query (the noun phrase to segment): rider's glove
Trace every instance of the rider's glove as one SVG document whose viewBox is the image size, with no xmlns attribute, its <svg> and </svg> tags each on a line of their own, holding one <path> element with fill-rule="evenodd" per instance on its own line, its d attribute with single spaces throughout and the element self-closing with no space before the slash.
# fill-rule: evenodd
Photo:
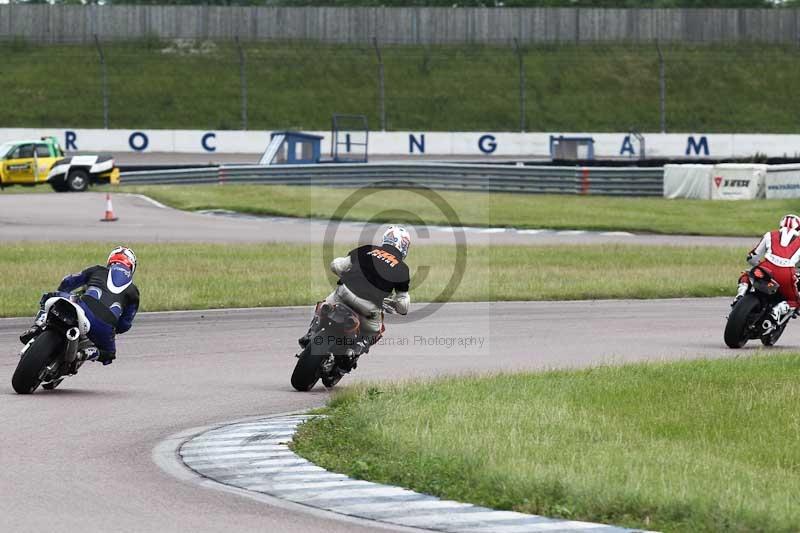
<svg viewBox="0 0 800 533">
<path fill-rule="evenodd" d="M 60 296 L 58 295 L 61 293 L 55 292 L 45 292 L 47 293 L 43 293 L 39 303 L 40 309 L 43 309 L 45 304 L 49 298 Z"/>
<path fill-rule="evenodd" d="M 100 362 L 105 366 L 111 364 L 116 357 L 115 352 L 110 352 L 101 350 L 99 355 L 96 360 Z"/>
<path fill-rule="evenodd" d="M 382 307 L 384 311 L 390 314 L 396 314 L 396 301 L 391 298 L 384 298 L 382 303 Z"/>
</svg>

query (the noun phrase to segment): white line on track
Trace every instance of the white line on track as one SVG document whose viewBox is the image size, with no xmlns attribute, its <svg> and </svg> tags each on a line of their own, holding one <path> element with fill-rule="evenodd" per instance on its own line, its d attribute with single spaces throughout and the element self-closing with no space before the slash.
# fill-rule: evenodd
<svg viewBox="0 0 800 533">
<path fill-rule="evenodd" d="M 430 231 L 453 233 L 458 230 L 468 233 L 491 234 L 516 233 L 522 235 L 529 235 L 552 234 L 566 236 L 576 236 L 593 234 L 604 236 L 634 236 L 635 234 L 624 231 L 611 231 L 603 232 L 584 230 L 531 229 L 523 229 L 500 226 L 496 227 L 464 226 L 455 228 L 450 226 L 432 225 L 424 228 Z M 288 217 L 248 214 L 224 209 L 195 210 L 190 213 L 206 216 L 212 216 L 234 218 L 268 220 L 275 223 L 304 223 L 311 225 L 328 226 L 331 220 L 300 217 Z M 340 225 L 346 227 L 360 228 L 369 224 L 361 221 L 338 221 Z"/>
<path fill-rule="evenodd" d="M 130 194 L 130 196 L 136 197 L 146 201 L 152 205 L 158 208 L 163 209 L 169 209 L 169 207 L 145 195 L 139 194 Z"/>
<path fill-rule="evenodd" d="M 582 531 L 591 530 L 606 533 L 620 533 L 628 530 L 609 525 L 553 519 L 522 513 L 494 510 L 464 503 L 440 499 L 401 488 L 353 479 L 341 474 L 331 473 L 293 453 L 287 446 L 296 428 L 310 416 L 292 416 L 243 421 L 207 431 L 185 441 L 176 449 L 183 464 L 203 477 L 252 494 L 274 497 L 354 520 L 367 519 L 383 528 L 391 525 L 408 531 L 420 528 L 451 533 L 518 533 L 548 531 Z"/>
</svg>

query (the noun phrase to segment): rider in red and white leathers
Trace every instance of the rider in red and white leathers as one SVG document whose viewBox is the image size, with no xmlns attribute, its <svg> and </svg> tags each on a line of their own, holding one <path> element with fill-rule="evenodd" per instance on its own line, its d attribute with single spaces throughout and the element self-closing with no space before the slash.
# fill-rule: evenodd
<svg viewBox="0 0 800 533">
<path fill-rule="evenodd" d="M 779 285 L 781 294 L 785 300 L 773 308 L 772 316 L 776 321 L 781 319 L 787 313 L 800 307 L 800 296 L 797 285 L 797 265 L 800 260 L 800 216 L 789 214 L 782 218 L 779 229 L 765 234 L 757 245 L 749 253 L 747 259 L 748 263 L 753 266 L 761 266 L 770 271 Z M 734 303 L 740 299 L 749 289 L 747 276 L 743 275 L 740 281 Z"/>
</svg>

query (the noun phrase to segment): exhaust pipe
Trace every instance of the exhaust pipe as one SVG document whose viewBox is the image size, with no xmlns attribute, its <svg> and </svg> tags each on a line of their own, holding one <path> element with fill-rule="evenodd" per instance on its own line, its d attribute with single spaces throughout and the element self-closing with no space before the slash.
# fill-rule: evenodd
<svg viewBox="0 0 800 533">
<path fill-rule="evenodd" d="M 77 355 L 78 344 L 78 340 L 80 336 L 80 330 L 76 327 L 72 327 L 67 330 L 66 334 L 67 344 L 65 352 L 64 358 L 67 363 L 71 363 L 76 359 Z"/>
</svg>

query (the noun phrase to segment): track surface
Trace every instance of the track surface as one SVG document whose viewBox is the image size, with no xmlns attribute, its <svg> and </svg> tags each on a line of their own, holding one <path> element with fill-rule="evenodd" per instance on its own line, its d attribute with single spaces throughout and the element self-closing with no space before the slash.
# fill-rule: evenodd
<svg viewBox="0 0 800 533">
<path fill-rule="evenodd" d="M 328 222 L 283 218 L 234 217 L 198 214 L 160 207 L 142 197 L 123 194 L 114 195 L 113 201 L 118 222 L 104 223 L 99 221 L 105 210 L 105 195 L 98 193 L 77 194 L 26 194 L 0 195 L 0 241 L 36 240 L 43 241 L 75 241 L 98 240 L 121 242 L 215 242 L 219 243 L 270 242 L 322 243 Z M 558 232 L 508 231 L 500 230 L 469 230 L 465 233 L 468 244 L 516 244 L 520 245 L 625 243 L 651 245 L 736 246 L 746 250 L 752 247 L 756 238 L 739 238 L 654 235 L 625 235 L 579 232 Z M 373 242 L 382 226 L 371 226 L 364 230 L 364 223 L 343 223 L 336 234 L 336 243 Z M 453 232 L 431 228 L 427 235 L 417 234 L 414 245 L 454 243 Z"/>
<path fill-rule="evenodd" d="M 328 394 L 320 387 L 309 393 L 292 392 L 289 383 L 295 339 L 304 331 L 311 310 L 305 308 L 142 314 L 131 332 L 119 338 L 120 357 L 110 368 L 91 363 L 56 391 L 18 397 L 9 386 L 19 346 L 16 336 L 29 322 L 23 319 L 0 319 L 0 421 L 0 524 L 3 531 L 43 531 L 57 526 L 60 531 L 302 531 L 339 532 L 372 530 L 351 524 L 335 522 L 181 482 L 161 471 L 152 461 L 152 450 L 160 441 L 181 430 L 249 416 L 295 411 L 323 404 Z M 722 346 L 721 336 L 728 303 L 726 299 L 694 300 L 449 304 L 423 321 L 389 317 L 387 340 L 366 356 L 354 375 L 343 379 L 343 386 L 361 380 L 388 380 L 478 371 L 536 369 L 657 358 L 735 355 Z M 790 327 L 779 345 L 800 347 L 800 328 Z M 448 346 L 448 339 L 474 339 L 473 346 Z M 443 340 L 422 342 L 414 336 L 427 338 L 439 335 Z M 755 346 L 737 353 L 757 353 Z"/>
<path fill-rule="evenodd" d="M 302 395 L 289 387 L 295 341 L 309 321 L 310 308 L 142 314 L 131 332 L 119 338 L 120 358 L 109 368 L 90 363 L 58 390 L 25 397 L 15 395 L 9 385 L 19 347 L 16 337 L 30 322 L 26 319 L 0 319 L 0 421 L 0 531 L 42 531 L 57 526 L 60 531 L 322 531 L 326 532 L 371 531 L 375 528 L 342 523 L 185 483 L 161 471 L 151 458 L 154 447 L 166 437 L 187 428 L 219 423 L 246 416 L 274 414 L 322 405 L 328 395 L 322 388 Z M 648 358 L 732 355 L 720 342 L 727 300 L 674 300 L 670 301 L 470 304 L 451 304 L 422 321 L 389 319 L 389 335 L 342 384 L 363 380 L 388 380 L 476 371 L 532 369 Z M 142 198 L 117 194 L 113 200 L 120 221 L 110 224 L 99 223 L 104 207 L 103 195 L 0 194 L 0 240 L 97 240 L 139 242 L 321 242 L 326 224 L 314 221 L 218 217 L 160 208 Z M 468 243 L 478 244 L 603 243 L 751 245 L 750 239 L 478 232 L 467 232 Z M 336 237 L 350 244 L 362 237 L 361 224 L 344 225 Z M 454 242 L 452 234 L 432 229 L 429 238 L 417 238 L 417 244 Z M 800 346 L 800 331 L 790 327 L 780 345 Z"/>
</svg>

